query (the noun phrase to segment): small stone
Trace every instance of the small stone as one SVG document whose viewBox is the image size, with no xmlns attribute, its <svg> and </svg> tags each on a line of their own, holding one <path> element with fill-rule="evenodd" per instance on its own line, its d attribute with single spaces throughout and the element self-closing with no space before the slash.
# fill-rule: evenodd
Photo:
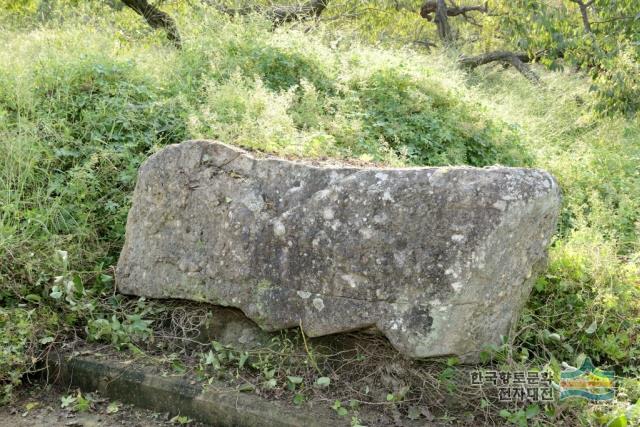
<svg viewBox="0 0 640 427">
<path fill-rule="evenodd" d="M 310 292 L 302 291 L 297 291 L 297 295 L 301 298 L 304 299 L 308 299 L 311 295 L 311 293 Z"/>
<path fill-rule="evenodd" d="M 276 221 L 273 226 L 274 235 L 278 236 L 276 237 L 281 237 L 285 235 L 286 233 L 286 229 L 284 225 L 279 221 Z"/>
<path fill-rule="evenodd" d="M 501 211 L 504 211 L 506 208 L 506 202 L 503 200 L 497 200 L 492 206 L 497 209 Z"/>
<path fill-rule="evenodd" d="M 312 302 L 313 306 L 319 311 L 322 311 L 324 308 L 324 303 L 322 299 L 320 298 L 314 298 Z"/>
<path fill-rule="evenodd" d="M 330 220 L 334 218 L 334 211 L 330 208 L 326 208 L 322 210 L 323 214 L 323 218 L 327 220 Z"/>
</svg>

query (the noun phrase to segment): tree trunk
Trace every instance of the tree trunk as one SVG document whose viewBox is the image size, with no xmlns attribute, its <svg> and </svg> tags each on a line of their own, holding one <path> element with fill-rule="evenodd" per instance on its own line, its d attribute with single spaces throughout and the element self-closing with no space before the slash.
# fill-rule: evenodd
<svg viewBox="0 0 640 427">
<path fill-rule="evenodd" d="M 578 5 L 581 15 L 583 23 L 585 33 L 592 33 L 592 32 L 588 15 L 588 7 L 592 5 L 595 0 L 591 0 L 586 3 L 582 0 L 570 0 Z"/>
<path fill-rule="evenodd" d="M 465 15 L 469 12 L 477 12 L 486 13 L 488 9 L 486 3 L 481 6 L 477 5 L 471 6 L 452 6 L 446 7 L 446 12 L 447 16 L 451 17 L 461 15 Z M 430 21 L 434 18 L 430 15 L 435 13 L 438 5 L 438 0 L 426 0 L 421 7 L 420 14 L 422 17 Z"/>
<path fill-rule="evenodd" d="M 444 43 L 448 43 L 452 41 L 452 36 L 451 29 L 448 22 L 447 11 L 447 7 L 444 0 L 437 0 L 434 22 L 436 23 L 439 37 Z"/>
<path fill-rule="evenodd" d="M 590 33 L 592 32 L 588 16 L 587 6 L 583 4 L 580 5 L 580 10 L 582 17 L 584 28 L 586 33 Z"/>
<path fill-rule="evenodd" d="M 123 3 L 145 19 L 150 26 L 155 29 L 162 29 L 166 31 L 167 37 L 177 48 L 181 48 L 181 38 L 175 22 L 171 16 L 152 5 L 147 2 L 147 0 L 122 0 Z"/>
</svg>

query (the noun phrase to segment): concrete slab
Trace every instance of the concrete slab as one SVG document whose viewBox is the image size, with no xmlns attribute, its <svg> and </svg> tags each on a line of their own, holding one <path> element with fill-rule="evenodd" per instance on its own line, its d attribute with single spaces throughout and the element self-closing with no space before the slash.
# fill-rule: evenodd
<svg viewBox="0 0 640 427">
<path fill-rule="evenodd" d="M 306 426 L 313 427 L 334 426 L 344 424 L 345 420 L 340 420 L 326 408 L 306 406 L 294 407 L 281 402 L 266 400 L 257 395 L 240 392 L 227 386 L 214 384 L 203 389 L 202 384 L 192 384 L 183 377 L 163 377 L 150 368 L 137 364 L 111 360 L 104 360 L 94 356 L 77 356 L 69 358 L 59 354 L 49 358 L 49 370 L 56 382 L 73 387 L 77 387 L 86 392 L 96 391 L 104 396 L 151 410 L 183 415 L 197 421 L 215 426 L 230 426 L 247 427 L 266 426 L 283 427 Z"/>
</svg>

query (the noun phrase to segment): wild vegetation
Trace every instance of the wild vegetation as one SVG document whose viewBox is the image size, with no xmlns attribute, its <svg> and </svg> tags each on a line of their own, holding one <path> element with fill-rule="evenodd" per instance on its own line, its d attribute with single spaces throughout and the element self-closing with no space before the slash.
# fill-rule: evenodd
<svg viewBox="0 0 640 427">
<path fill-rule="evenodd" d="M 478 398 L 475 418 L 524 425 L 555 425 L 559 422 L 587 425 L 632 425 L 640 416 L 640 135 L 637 7 L 633 1 L 589 1 L 590 31 L 579 12 L 580 2 L 491 2 L 488 11 L 474 12 L 479 27 L 459 16 L 449 16 L 451 31 L 440 42 L 436 26 L 418 15 L 419 5 L 411 2 L 343 2 L 326 8 L 320 21 L 275 22 L 259 9 L 240 14 L 205 3 L 163 2 L 159 6 L 173 18 L 180 33 L 180 48 L 130 10 L 114 2 L 32 1 L 1 1 L 0 102 L 0 380 L 4 402 L 48 352 L 72 340 L 101 341 L 137 355 L 156 343 L 167 311 L 161 303 L 128 299 L 114 291 L 113 271 L 124 237 L 124 228 L 139 165 L 151 154 L 166 145 L 192 138 L 207 138 L 288 157 L 330 158 L 386 165 L 503 165 L 541 167 L 555 174 L 563 191 L 563 208 L 547 271 L 539 279 L 517 326 L 502 346 L 486 350 L 487 366 L 549 369 L 557 377 L 563 362 L 576 367 L 588 356 L 600 367 L 614 370 L 618 379 L 617 399 L 602 405 L 571 401 L 509 406 Z M 305 339 L 294 332 L 294 337 L 278 340 L 278 357 L 250 363 L 241 354 L 214 344 L 203 352 L 202 366 L 222 370 L 245 366 L 274 388 L 287 387 L 299 404 L 307 381 L 327 383 L 312 352 L 297 352 L 290 343 Z M 429 387 L 456 397 L 467 380 L 455 359 L 418 366 L 436 373 Z M 526 67 L 538 83 L 523 78 L 511 59 L 469 69 L 459 60 L 498 50 L 527 54 Z M 402 403 L 409 392 L 401 387 L 387 400 L 404 416 L 425 417 Z M 344 393 L 332 407 L 341 415 L 354 414 Z M 436 415 L 455 424 L 462 420 L 447 412 Z"/>
</svg>

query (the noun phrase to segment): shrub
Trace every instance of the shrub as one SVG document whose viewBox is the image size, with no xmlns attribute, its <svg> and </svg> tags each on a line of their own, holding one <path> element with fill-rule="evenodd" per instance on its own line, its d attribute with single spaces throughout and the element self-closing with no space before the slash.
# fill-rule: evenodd
<svg viewBox="0 0 640 427">
<path fill-rule="evenodd" d="M 423 165 L 440 165 L 463 164 L 478 166 L 497 164 L 523 165 L 529 163 L 517 134 L 501 124 L 496 123 L 477 112 L 472 112 L 474 107 L 463 102 L 435 81 L 413 78 L 409 75 L 393 69 L 387 69 L 373 73 L 368 79 L 354 83 L 353 91 L 357 94 L 360 109 L 349 113 L 363 119 L 365 144 L 373 145 L 380 141 L 387 144 L 410 159 L 411 163 Z"/>
<path fill-rule="evenodd" d="M 605 61 L 604 68 L 595 67 L 592 71 L 594 81 L 591 88 L 595 93 L 595 110 L 605 115 L 610 115 L 619 112 L 633 117 L 640 114 L 640 48 L 628 46 L 622 49 L 615 55 Z"/>
</svg>

